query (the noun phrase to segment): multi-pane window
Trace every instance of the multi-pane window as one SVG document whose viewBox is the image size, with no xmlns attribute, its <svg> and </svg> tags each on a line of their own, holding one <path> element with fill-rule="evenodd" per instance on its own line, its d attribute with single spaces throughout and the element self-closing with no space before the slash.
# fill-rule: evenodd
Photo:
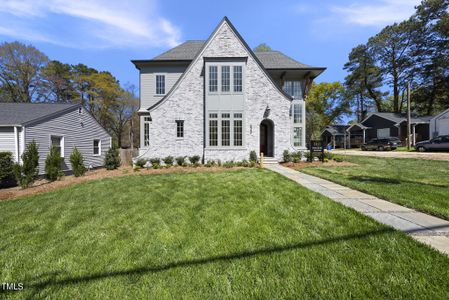
<svg viewBox="0 0 449 300">
<path fill-rule="evenodd" d="M 58 152 L 59 152 L 61 157 L 64 157 L 64 150 L 63 141 L 63 137 L 59 136 L 51 136 L 51 145 L 56 148 Z"/>
<path fill-rule="evenodd" d="M 156 75 L 156 94 L 159 95 L 164 95 L 165 93 L 165 75 Z"/>
<path fill-rule="evenodd" d="M 217 92 L 218 90 L 218 67 L 216 66 L 209 66 L 209 92 Z"/>
<path fill-rule="evenodd" d="M 284 91 L 295 99 L 299 99 L 302 98 L 302 92 L 301 88 L 300 81 L 285 81 L 283 87 L 283 89 Z"/>
<path fill-rule="evenodd" d="M 223 113 L 221 117 L 222 117 L 221 126 L 221 130 L 222 146 L 230 146 L 230 114 L 228 113 Z"/>
<path fill-rule="evenodd" d="M 293 134 L 293 138 L 294 146 L 302 146 L 302 127 L 294 127 Z"/>
<path fill-rule="evenodd" d="M 149 130 L 151 119 L 151 117 L 144 117 L 144 146 L 149 146 Z"/>
<path fill-rule="evenodd" d="M 293 106 L 293 122 L 296 123 L 302 123 L 302 104 L 300 103 L 294 103 Z"/>
<path fill-rule="evenodd" d="M 184 136 L 184 120 L 176 120 L 177 134 L 177 138 L 183 138 Z"/>
<path fill-rule="evenodd" d="M 101 149 L 101 141 L 98 139 L 97 139 L 93 141 L 93 154 L 96 155 L 100 155 Z"/>
<path fill-rule="evenodd" d="M 242 66 L 233 66 L 233 88 L 234 92 L 242 92 Z"/>
<path fill-rule="evenodd" d="M 222 66 L 221 69 L 221 91 L 224 92 L 229 92 L 230 90 L 230 66 Z"/>
<path fill-rule="evenodd" d="M 218 114 L 214 113 L 210 113 L 212 114 L 209 114 L 209 146 L 218 146 Z"/>
<path fill-rule="evenodd" d="M 234 113 L 234 146 L 242 146 L 243 142 L 243 126 L 242 113 Z"/>
</svg>

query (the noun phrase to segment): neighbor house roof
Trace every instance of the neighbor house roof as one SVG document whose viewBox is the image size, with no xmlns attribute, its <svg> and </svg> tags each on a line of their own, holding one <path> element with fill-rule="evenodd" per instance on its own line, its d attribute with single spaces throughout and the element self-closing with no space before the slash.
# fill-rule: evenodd
<svg viewBox="0 0 449 300">
<path fill-rule="evenodd" d="M 45 118 L 49 116 L 74 109 L 80 106 L 79 104 L 61 104 L 39 103 L 0 103 L 0 125 L 15 125 L 17 126 L 22 125 Z"/>
<path fill-rule="evenodd" d="M 329 125 L 325 127 L 322 132 L 323 133 L 326 131 L 328 131 L 330 134 L 335 136 L 340 135 L 345 135 L 345 131 L 349 128 L 349 125 Z"/>
<path fill-rule="evenodd" d="M 363 123 L 367 120 L 374 115 L 378 116 L 385 119 L 389 120 L 395 123 L 395 124 L 399 124 L 408 120 L 406 114 L 393 113 L 387 112 L 376 112 L 368 115 L 361 123 Z M 412 116 L 411 121 L 412 124 L 424 123 L 429 123 L 432 118 L 432 116 Z"/>
<path fill-rule="evenodd" d="M 267 51 L 259 52 L 255 51 L 254 53 L 265 69 L 302 69 L 306 70 L 315 69 L 323 70 L 326 68 L 320 67 L 313 67 L 297 61 L 279 51 Z M 155 61 L 153 62 L 164 61 L 190 61 L 194 59 L 196 55 L 202 48 L 206 41 L 202 40 L 189 40 L 157 56 L 150 60 L 146 60 L 146 62 Z M 134 64 L 140 60 L 134 60 Z M 145 60 L 141 60 L 143 63 Z"/>
</svg>

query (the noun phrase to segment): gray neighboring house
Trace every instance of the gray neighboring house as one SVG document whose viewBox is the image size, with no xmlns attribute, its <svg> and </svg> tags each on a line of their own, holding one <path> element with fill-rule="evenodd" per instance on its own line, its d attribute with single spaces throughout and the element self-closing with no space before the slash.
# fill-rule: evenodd
<svg viewBox="0 0 449 300">
<path fill-rule="evenodd" d="M 433 138 L 443 135 L 449 135 L 449 109 L 448 109 L 437 115 L 430 120 L 430 137 Z"/>
<path fill-rule="evenodd" d="M 263 152 L 265 156 L 280 159 L 284 150 L 296 151 L 306 149 L 305 140 L 305 96 L 314 78 L 323 72 L 325 68 L 306 65 L 299 62 L 278 51 L 260 52 L 253 52 L 228 19 L 225 16 L 206 41 L 188 41 L 151 59 L 132 61 L 140 73 L 140 105 L 141 143 L 138 157 L 144 158 L 174 156 L 187 156 L 198 155 L 206 160 L 239 160 L 248 159 L 250 151 Z"/>
<path fill-rule="evenodd" d="M 64 159 L 63 168 L 64 171 L 70 171 L 71 167 L 69 159 L 71 152 L 76 146 L 84 156 L 85 166 L 98 167 L 104 165 L 104 158 L 107 151 L 111 146 L 111 137 L 102 126 L 99 125 L 89 112 L 77 104 L 9 103 L 0 103 L 0 151 L 8 151 L 12 153 L 16 162 L 21 162 L 21 156 L 27 144 L 35 140 L 39 147 L 39 173 L 44 174 L 45 159 L 49 151 L 50 145 L 53 144 L 61 149 L 61 155 Z"/>
</svg>

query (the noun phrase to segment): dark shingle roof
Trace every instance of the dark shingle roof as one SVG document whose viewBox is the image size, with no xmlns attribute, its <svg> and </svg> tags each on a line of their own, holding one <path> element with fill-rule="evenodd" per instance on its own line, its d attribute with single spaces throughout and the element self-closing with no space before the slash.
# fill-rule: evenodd
<svg viewBox="0 0 449 300">
<path fill-rule="evenodd" d="M 309 69 L 313 67 L 299 62 L 278 51 L 268 51 L 264 52 L 253 52 L 259 60 L 266 69 Z M 154 61 L 161 60 L 193 60 L 198 52 L 199 52 L 204 45 L 205 41 L 197 40 L 189 40 L 153 58 Z"/>
<path fill-rule="evenodd" d="M 349 128 L 349 125 L 329 125 L 324 128 L 323 132 L 326 131 L 330 132 L 333 135 L 345 135 L 345 130 Z"/>
<path fill-rule="evenodd" d="M 373 113 L 369 114 L 365 120 L 369 118 L 370 116 L 375 115 L 379 116 L 394 122 L 397 124 L 404 122 L 408 119 L 407 118 L 406 114 L 393 113 L 387 112 L 375 112 L 377 113 Z M 411 123 L 429 123 L 432 118 L 432 116 L 412 116 L 411 119 Z"/>
<path fill-rule="evenodd" d="M 20 125 L 43 118 L 44 117 L 77 107 L 80 105 L 78 104 L 61 104 L 39 103 L 0 103 L 0 125 Z"/>
</svg>

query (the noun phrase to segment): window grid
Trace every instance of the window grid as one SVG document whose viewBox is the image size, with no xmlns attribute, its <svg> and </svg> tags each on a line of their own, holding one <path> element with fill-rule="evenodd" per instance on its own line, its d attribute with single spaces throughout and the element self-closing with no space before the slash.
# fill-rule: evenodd
<svg viewBox="0 0 449 300">
<path fill-rule="evenodd" d="M 234 92 L 242 92 L 242 66 L 233 66 L 233 86 Z"/>
<path fill-rule="evenodd" d="M 217 92 L 218 90 L 218 67 L 216 66 L 209 66 L 209 92 Z"/>
<path fill-rule="evenodd" d="M 295 146 L 302 146 L 302 127 L 294 127 L 293 137 L 294 145 Z"/>
<path fill-rule="evenodd" d="M 285 81 L 283 87 L 284 92 L 285 92 L 291 96 L 295 99 L 299 99 L 302 98 L 302 92 L 301 88 L 300 81 Z"/>
<path fill-rule="evenodd" d="M 176 120 L 177 128 L 177 138 L 183 138 L 184 136 L 184 120 Z"/>
<path fill-rule="evenodd" d="M 144 146 L 149 146 L 149 122 L 144 122 Z"/>
<path fill-rule="evenodd" d="M 302 123 L 302 105 L 300 103 L 296 103 L 294 104 L 293 105 L 293 122 L 296 123 Z"/>
<path fill-rule="evenodd" d="M 221 69 L 221 88 L 222 92 L 229 92 L 230 90 L 230 66 L 222 66 Z"/>
<path fill-rule="evenodd" d="M 94 140 L 93 143 L 93 154 L 96 155 L 100 155 L 100 140 Z"/>
<path fill-rule="evenodd" d="M 161 95 L 165 94 L 165 75 L 156 75 L 156 94 Z"/>
<path fill-rule="evenodd" d="M 214 119 L 210 119 L 212 120 L 209 120 L 209 145 L 212 146 L 218 146 L 218 120 Z"/>
<path fill-rule="evenodd" d="M 242 146 L 243 142 L 243 121 L 234 119 L 234 146 Z"/>
</svg>

